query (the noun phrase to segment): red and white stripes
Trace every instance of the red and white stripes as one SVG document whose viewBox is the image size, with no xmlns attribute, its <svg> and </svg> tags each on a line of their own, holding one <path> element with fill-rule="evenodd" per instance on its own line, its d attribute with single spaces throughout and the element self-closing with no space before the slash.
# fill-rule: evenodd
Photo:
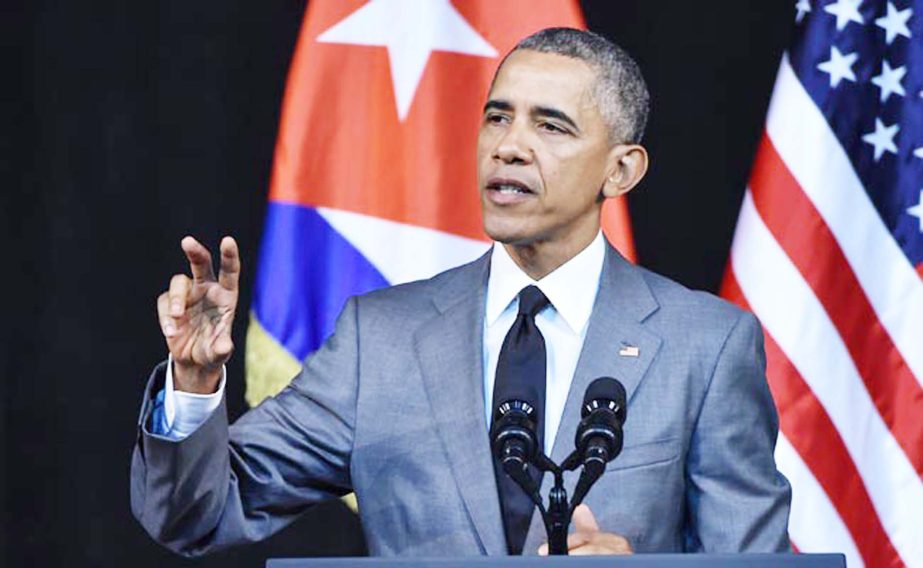
<svg viewBox="0 0 923 568">
<path fill-rule="evenodd" d="M 923 289 L 923 282 L 888 232 L 832 130 L 793 71 L 786 56 L 781 63 L 766 127 L 739 219 L 722 295 L 755 312 L 765 328 L 768 365 L 767 374 L 780 413 L 781 433 L 775 458 L 794 486 L 790 537 L 801 552 L 836 551 L 846 553 L 849 566 L 923 566 Z"/>
</svg>

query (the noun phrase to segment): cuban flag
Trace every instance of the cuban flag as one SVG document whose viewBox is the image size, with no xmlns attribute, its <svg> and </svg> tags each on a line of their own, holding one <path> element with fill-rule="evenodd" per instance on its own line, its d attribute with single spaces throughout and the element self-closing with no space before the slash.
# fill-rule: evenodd
<svg viewBox="0 0 923 568">
<path fill-rule="evenodd" d="M 247 400 L 252 405 L 282 389 L 300 368 L 301 361 L 324 342 L 348 297 L 390 285 L 421 279 L 479 257 L 491 246 L 482 229 L 476 178 L 476 141 L 483 103 L 494 71 L 503 55 L 520 39 L 540 29 L 555 26 L 584 26 L 578 2 L 565 0 L 448 1 L 387 0 L 357 1 L 311 0 L 291 64 L 283 105 L 246 344 Z M 628 256 L 633 257 L 626 205 L 620 201 L 606 206 L 604 227 L 610 240 Z"/>
<path fill-rule="evenodd" d="M 778 465 L 794 486 L 790 534 L 795 547 L 805 552 L 844 551 L 849 566 L 923 566 L 923 238 L 923 0 L 801 0 L 795 3 L 795 39 L 781 61 L 763 136 L 741 210 L 722 295 L 753 311 L 764 325 L 768 363 L 767 374 L 780 414 L 781 431 L 776 453 Z"/>
</svg>

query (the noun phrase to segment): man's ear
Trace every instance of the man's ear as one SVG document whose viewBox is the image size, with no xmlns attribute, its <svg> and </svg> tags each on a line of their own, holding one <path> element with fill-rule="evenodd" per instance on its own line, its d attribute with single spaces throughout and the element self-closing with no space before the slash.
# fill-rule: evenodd
<svg viewBox="0 0 923 568">
<path fill-rule="evenodd" d="M 607 177 L 603 185 L 603 197 L 615 197 L 626 194 L 638 184 L 647 172 L 649 161 L 648 153 L 644 147 L 636 144 L 620 144 L 613 147 L 609 154 L 608 159 Z"/>
</svg>

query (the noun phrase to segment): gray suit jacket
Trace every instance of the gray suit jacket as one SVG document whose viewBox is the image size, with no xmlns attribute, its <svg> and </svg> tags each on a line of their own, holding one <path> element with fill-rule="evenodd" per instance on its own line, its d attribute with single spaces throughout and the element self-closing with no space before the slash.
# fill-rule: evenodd
<svg viewBox="0 0 923 568">
<path fill-rule="evenodd" d="M 335 334 L 311 357 L 289 387 L 228 426 L 224 404 L 183 442 L 171 442 L 147 432 L 152 398 L 163 382 L 164 364 L 156 369 L 146 390 L 132 466 L 131 502 L 135 516 L 154 538 L 175 551 L 189 555 L 264 538 L 282 528 L 312 503 L 355 491 L 370 552 L 379 555 L 505 555 L 506 548 L 485 422 L 482 376 L 482 328 L 489 254 L 480 259 L 425 281 L 394 287 L 349 300 L 338 320 Z M 626 535 L 636 551 L 786 551 L 790 485 L 776 469 L 772 454 L 779 424 L 765 378 L 761 329 L 754 317 L 706 293 L 695 292 L 630 264 L 609 247 L 595 305 L 551 457 L 559 462 L 571 451 L 583 393 L 593 378 L 612 375 L 624 383 L 629 397 L 624 449 L 586 498 L 603 530 Z M 544 530 L 536 513 L 524 549 L 529 555 L 544 541 Z M 638 357 L 619 356 L 621 347 L 638 346 Z M 572 494 L 576 475 L 565 478 Z M 543 496 L 552 481 L 546 475 Z"/>
</svg>

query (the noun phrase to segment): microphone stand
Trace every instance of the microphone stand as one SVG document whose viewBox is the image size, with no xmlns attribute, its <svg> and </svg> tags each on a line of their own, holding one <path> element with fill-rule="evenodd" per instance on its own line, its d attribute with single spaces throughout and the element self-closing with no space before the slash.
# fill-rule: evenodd
<svg viewBox="0 0 923 568">
<path fill-rule="evenodd" d="M 623 439 L 622 426 L 625 419 L 626 392 L 623 385 L 612 377 L 602 377 L 593 381 L 587 389 L 575 440 L 576 449 L 558 466 L 537 445 L 534 431 L 535 425 L 531 420 L 533 406 L 517 399 L 499 406 L 497 412 L 500 417 L 500 430 L 491 433 L 492 446 L 503 464 L 504 470 L 530 498 L 540 511 L 546 530 L 550 555 L 568 555 L 568 530 L 575 509 L 583 500 L 591 488 L 605 472 L 606 464 L 621 452 Z M 554 482 L 550 491 L 548 509 L 543 504 L 539 486 L 526 471 L 529 462 L 541 472 L 554 475 Z M 574 491 L 573 500 L 569 504 L 563 478 L 564 471 L 573 471 L 583 466 Z"/>
<path fill-rule="evenodd" d="M 560 466 L 554 463 L 548 456 L 540 452 L 535 457 L 534 465 L 541 471 L 553 474 L 554 482 L 549 494 L 549 504 L 547 510 L 543 505 L 540 494 L 535 490 L 516 480 L 524 491 L 529 494 L 541 513 L 548 538 L 549 555 L 568 555 L 567 539 L 573 511 L 581 502 L 593 484 L 599 476 L 587 476 L 585 471 L 581 473 L 580 479 L 576 488 L 573 503 L 568 502 L 567 490 L 564 486 L 563 472 L 576 470 L 581 465 L 579 453 L 574 450 Z"/>
</svg>

